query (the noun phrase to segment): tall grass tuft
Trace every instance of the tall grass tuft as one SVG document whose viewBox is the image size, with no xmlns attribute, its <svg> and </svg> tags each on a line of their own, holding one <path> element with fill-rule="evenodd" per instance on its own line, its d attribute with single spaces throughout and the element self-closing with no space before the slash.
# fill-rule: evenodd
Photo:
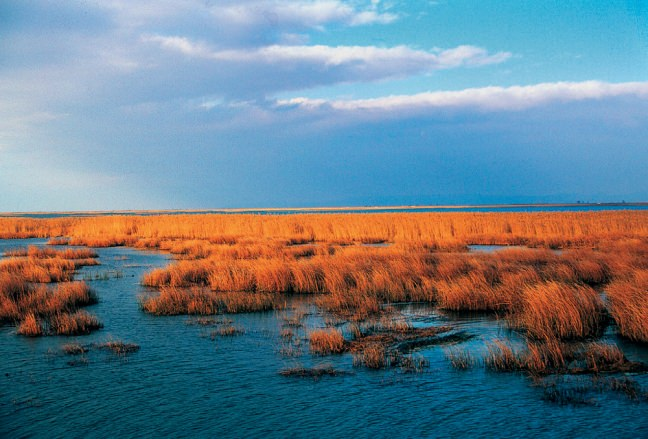
<svg viewBox="0 0 648 439">
<path fill-rule="evenodd" d="M 604 328 L 606 317 L 604 305 L 597 292 L 590 287 L 579 285 L 572 285 L 556 282 L 548 282 L 526 287 L 522 292 L 519 302 L 513 305 L 512 312 L 507 315 L 507 319 L 512 327 L 522 329 L 532 338 L 540 340 L 567 339 L 581 339 L 599 335 Z"/>
<path fill-rule="evenodd" d="M 620 279 L 612 283 L 606 288 L 609 310 L 617 325 L 620 334 L 632 340 L 642 342 L 648 342 L 648 269 L 640 269 L 635 271 L 625 279 Z"/>
<path fill-rule="evenodd" d="M 346 349 L 346 343 L 341 331 L 334 329 L 323 329 L 312 331 L 309 336 L 309 344 L 311 352 L 321 355 L 325 355 L 335 353 L 343 353 Z"/>
<path fill-rule="evenodd" d="M 53 315 L 50 319 L 50 325 L 52 333 L 59 335 L 81 335 L 88 334 L 94 330 L 102 328 L 103 324 L 98 320 L 96 316 L 90 314 L 85 311 L 79 311 L 72 313 L 60 313 Z"/>
<path fill-rule="evenodd" d="M 24 318 L 18 327 L 17 334 L 32 337 L 40 336 L 44 334 L 43 325 L 41 321 L 32 313 L 28 313 Z"/>
<path fill-rule="evenodd" d="M 143 311 L 156 315 L 179 315 L 183 314 L 206 315 L 225 313 L 236 313 L 264 311 L 281 308 L 282 304 L 276 296 L 265 293 L 223 292 L 218 293 L 199 288 L 191 288 L 187 289 L 170 287 L 161 289 L 159 294 L 141 298 L 140 306 Z"/>
</svg>

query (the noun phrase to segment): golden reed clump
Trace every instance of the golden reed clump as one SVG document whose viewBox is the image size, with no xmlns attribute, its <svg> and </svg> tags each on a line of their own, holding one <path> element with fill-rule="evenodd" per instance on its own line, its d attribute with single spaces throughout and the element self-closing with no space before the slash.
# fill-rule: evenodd
<svg viewBox="0 0 648 439">
<path fill-rule="evenodd" d="M 609 285 L 606 289 L 610 312 L 617 324 L 621 334 L 635 341 L 648 342 L 648 269 L 639 269 L 630 273 L 627 277 L 615 281 Z"/>
<path fill-rule="evenodd" d="M 98 302 L 93 291 L 83 282 L 72 282 L 75 269 L 79 266 L 97 264 L 95 251 L 85 249 L 66 249 L 61 251 L 45 248 L 30 247 L 26 249 L 18 249 L 8 252 L 10 257 L 0 261 L 0 323 L 12 323 L 18 325 L 17 333 L 21 335 L 36 336 L 51 334 L 65 335 L 84 334 L 101 327 L 101 323 L 93 316 L 78 309 Z M 56 286 L 46 285 L 58 282 Z"/>
<path fill-rule="evenodd" d="M 320 355 L 324 355 L 343 352 L 346 348 L 346 342 L 341 332 L 336 329 L 319 329 L 311 332 L 309 336 L 309 343 L 310 351 Z"/>
<path fill-rule="evenodd" d="M 596 336 L 601 334 L 605 324 L 604 305 L 598 293 L 590 287 L 581 285 L 572 285 L 556 282 L 547 282 L 527 287 L 522 291 L 519 302 L 516 302 L 507 318 L 511 326 L 525 330 L 530 337 L 542 340 L 565 339 L 582 339 Z"/>
<path fill-rule="evenodd" d="M 282 303 L 277 296 L 265 293 L 223 292 L 217 293 L 195 287 L 187 288 L 163 287 L 158 295 L 140 298 L 140 306 L 142 310 L 155 315 L 178 315 L 182 314 L 205 315 L 224 313 L 238 313 L 263 311 L 281 308 Z"/>
</svg>

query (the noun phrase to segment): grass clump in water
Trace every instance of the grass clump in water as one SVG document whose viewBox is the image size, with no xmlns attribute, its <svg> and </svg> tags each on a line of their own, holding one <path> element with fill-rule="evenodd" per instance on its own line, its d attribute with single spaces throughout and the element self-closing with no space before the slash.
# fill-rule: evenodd
<svg viewBox="0 0 648 439">
<path fill-rule="evenodd" d="M 445 357 L 450 363 L 453 368 L 459 370 L 466 370 L 470 369 L 476 365 L 477 361 L 469 351 L 465 349 L 461 349 L 454 347 L 450 347 L 445 350 Z"/>
<path fill-rule="evenodd" d="M 210 336 L 212 340 L 218 337 L 231 337 L 241 335 L 245 333 L 245 330 L 242 328 L 228 324 L 223 326 L 218 329 L 211 332 Z"/>
<path fill-rule="evenodd" d="M 120 340 L 109 340 L 98 344 L 95 346 L 99 349 L 109 351 L 117 355 L 124 356 L 136 352 L 140 350 L 140 346 L 137 344 L 124 342 Z"/>
<path fill-rule="evenodd" d="M 88 348 L 78 343 L 70 343 L 68 344 L 64 344 L 61 348 L 62 352 L 66 355 L 70 355 L 75 356 L 84 354 L 90 351 L 89 350 Z"/>
<path fill-rule="evenodd" d="M 320 365 L 311 368 L 307 368 L 301 365 L 290 368 L 284 369 L 279 372 L 281 376 L 292 377 L 312 378 L 316 379 L 325 376 L 334 376 L 347 375 L 348 372 L 336 369 L 331 364 L 326 364 Z"/>
<path fill-rule="evenodd" d="M 319 329 L 311 332 L 309 338 L 309 347 L 311 352 L 319 355 L 323 355 L 341 353 L 345 351 L 347 347 L 347 344 L 341 332 L 335 329 Z"/>
</svg>

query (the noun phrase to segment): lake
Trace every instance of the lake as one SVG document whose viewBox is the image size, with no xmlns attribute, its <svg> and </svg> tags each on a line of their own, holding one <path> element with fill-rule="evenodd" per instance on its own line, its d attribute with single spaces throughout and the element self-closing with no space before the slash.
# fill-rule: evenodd
<svg viewBox="0 0 648 439">
<path fill-rule="evenodd" d="M 16 335 L 14 326 L 0 326 L 0 437 L 292 437 L 499 437 L 648 437 L 646 405 L 614 392 L 594 393 L 588 404 L 562 405 L 546 400 L 545 390 L 520 373 L 492 373 L 479 366 L 463 372 L 451 368 L 442 346 L 422 348 L 416 353 L 429 361 L 430 366 L 422 373 L 408 373 L 398 369 L 372 370 L 353 366 L 352 355 L 310 356 L 306 334 L 311 327 L 324 327 L 324 319 L 308 296 L 288 299 L 287 310 L 222 316 L 245 333 L 232 337 L 211 337 L 214 327 L 197 325 L 194 317 L 153 317 L 140 311 L 137 297 L 146 292 L 138 283 L 144 272 L 170 263 L 168 255 L 120 247 L 97 249 L 101 265 L 78 270 L 77 279 L 86 279 L 98 295 L 100 303 L 87 308 L 103 322 L 104 328 L 87 336 L 27 338 Z M 450 325 L 475 336 L 462 344 L 478 357 L 486 351 L 485 342 L 501 337 L 518 338 L 492 316 L 444 314 L 425 305 L 401 304 L 396 307 L 416 326 Z M 297 312 L 304 314 L 304 328 L 294 329 L 302 350 L 287 358 L 280 350 L 285 319 Z M 345 374 L 312 378 L 282 376 L 279 371 L 298 365 L 309 367 L 328 363 Z M 140 351 L 120 356 L 92 347 L 109 339 L 139 344 Z M 648 362 L 647 347 L 619 340 L 610 330 L 606 337 L 620 345 L 630 359 Z M 91 349 L 81 357 L 62 354 L 62 346 L 75 341 Z M 44 240 L 0 240 L 0 252 L 13 247 L 44 244 Z M 648 386 L 648 375 L 633 377 L 645 390 Z M 572 377 L 576 384 L 590 377 Z"/>
</svg>

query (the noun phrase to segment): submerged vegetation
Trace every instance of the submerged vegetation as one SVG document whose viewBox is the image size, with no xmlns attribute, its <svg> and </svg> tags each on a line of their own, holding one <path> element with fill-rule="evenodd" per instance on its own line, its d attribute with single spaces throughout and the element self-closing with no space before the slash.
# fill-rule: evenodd
<svg viewBox="0 0 648 439">
<path fill-rule="evenodd" d="M 303 366 L 297 366 L 281 370 L 279 373 L 284 376 L 289 377 L 301 377 L 317 379 L 324 376 L 339 376 L 348 374 L 347 372 L 335 369 L 332 365 L 325 364 L 323 365 L 319 365 L 311 368 L 307 368 Z"/>
</svg>

